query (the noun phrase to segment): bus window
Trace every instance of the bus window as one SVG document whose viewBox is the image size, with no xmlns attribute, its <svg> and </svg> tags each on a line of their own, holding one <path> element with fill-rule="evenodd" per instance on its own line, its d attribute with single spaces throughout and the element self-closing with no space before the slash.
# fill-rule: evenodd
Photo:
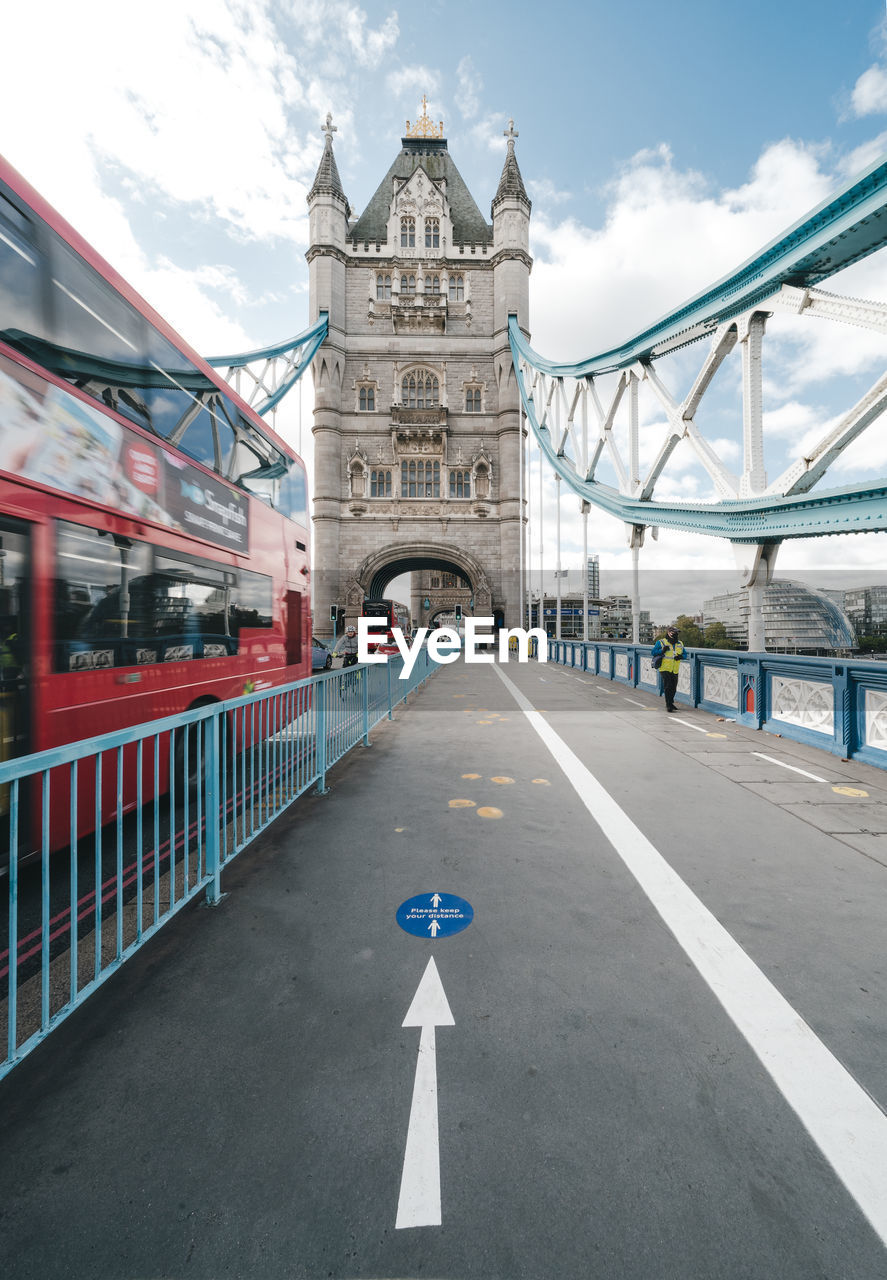
<svg viewBox="0 0 887 1280">
<path fill-rule="evenodd" d="M 136 584 L 150 571 L 150 547 L 146 544 L 60 520 L 57 524 L 57 565 L 55 585 L 55 670 L 76 671 L 130 664 L 129 642 L 141 633 L 145 624 L 143 602 Z"/>
<path fill-rule="evenodd" d="M 238 575 L 238 580 L 232 613 L 232 632 L 237 634 L 241 628 L 267 628 L 272 626 L 272 605 L 273 595 L 271 578 L 251 571 L 241 570 Z"/>
<path fill-rule="evenodd" d="M 55 236 L 51 247 L 50 300 L 54 349 L 46 353 L 44 361 L 49 368 L 108 406 L 142 426 L 148 426 L 148 409 L 145 398 L 146 350 L 146 323 L 139 313 L 111 289 L 98 273 L 86 264 Z"/>
<path fill-rule="evenodd" d="M 0 763 L 28 752 L 28 656 L 27 633 L 28 599 L 28 544 L 26 534 L 10 525 L 0 522 Z M 0 784 L 0 849 L 8 847 L 11 784 Z"/>
<path fill-rule="evenodd" d="M 230 402 L 226 398 L 218 397 L 214 403 L 214 414 L 218 444 L 219 459 L 218 472 L 223 476 L 228 476 L 237 438 L 234 424 L 237 420 L 237 415 Z"/>
<path fill-rule="evenodd" d="M 195 415 L 175 442 L 181 450 L 197 461 L 218 472 L 219 468 L 214 417 L 207 409 L 200 409 Z"/>
<path fill-rule="evenodd" d="M 293 460 L 289 464 L 286 474 L 281 478 L 277 500 L 274 505 L 287 517 L 304 525 L 308 524 L 307 503 L 307 485 L 304 467 L 300 462 Z"/>
<path fill-rule="evenodd" d="M 47 336 L 44 318 L 41 259 L 35 244 L 32 223 L 0 193 L 0 337 L 14 347 L 26 349 L 26 341 L 30 336 L 43 340 Z"/>
<path fill-rule="evenodd" d="M 218 389 L 181 353 L 154 328 L 149 325 L 148 338 L 148 351 L 151 384 L 148 393 L 151 426 L 154 431 L 210 467 L 215 467 L 215 452 L 213 442 L 213 424 L 206 401 L 211 394 L 218 394 Z M 181 443 L 187 435 L 189 444 Z"/>
</svg>

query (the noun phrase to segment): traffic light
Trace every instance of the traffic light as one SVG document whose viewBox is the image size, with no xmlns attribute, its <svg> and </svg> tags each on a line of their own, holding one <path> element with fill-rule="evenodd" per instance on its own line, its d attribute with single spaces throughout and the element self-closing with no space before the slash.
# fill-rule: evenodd
<svg viewBox="0 0 887 1280">
<path fill-rule="evenodd" d="M 455 620 L 458 622 L 462 620 L 462 607 L 459 603 L 455 607 Z"/>
<path fill-rule="evenodd" d="M 338 619 L 338 607 L 334 604 L 330 606 L 330 622 L 336 623 Z"/>
</svg>

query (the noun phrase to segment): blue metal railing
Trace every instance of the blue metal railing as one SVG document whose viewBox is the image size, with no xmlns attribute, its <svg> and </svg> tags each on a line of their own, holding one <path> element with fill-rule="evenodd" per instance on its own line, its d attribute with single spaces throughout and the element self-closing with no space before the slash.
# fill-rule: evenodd
<svg viewBox="0 0 887 1280">
<path fill-rule="evenodd" d="M 677 701 L 715 713 L 743 725 L 807 743 L 848 759 L 853 758 L 887 770 L 887 662 L 700 649 L 686 651 L 679 675 Z M 595 674 L 615 682 L 656 693 L 659 689 L 659 673 L 652 667 L 650 646 L 620 643 L 549 640 L 549 661 Z"/>
<path fill-rule="evenodd" d="M 0 915 L 0 1035 L 5 1017 L 6 1054 L 0 1079 L 199 893 L 211 904 L 221 900 L 221 870 L 294 801 L 313 785 L 323 795 L 329 769 L 359 742 L 368 745 L 370 731 L 437 669 L 423 648 L 408 679 L 401 680 L 402 659 L 340 670 L 0 764 L 0 903 L 6 886 L 7 908 Z"/>
</svg>

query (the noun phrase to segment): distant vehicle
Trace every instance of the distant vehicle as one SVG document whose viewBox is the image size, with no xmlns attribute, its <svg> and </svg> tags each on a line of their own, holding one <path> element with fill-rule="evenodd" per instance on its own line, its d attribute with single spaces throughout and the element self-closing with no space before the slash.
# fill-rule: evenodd
<svg viewBox="0 0 887 1280">
<path fill-rule="evenodd" d="M 312 637 L 312 670 L 331 669 L 333 657 L 332 653 L 326 645 L 315 637 Z"/>
<path fill-rule="evenodd" d="M 364 601 L 362 609 L 362 616 L 387 622 L 388 630 L 384 638 L 368 641 L 367 648 L 369 652 L 398 652 L 392 628 L 399 627 L 405 636 L 410 636 L 410 611 L 404 604 L 387 599 L 369 599 Z M 381 633 L 381 628 L 375 632 L 378 637 Z"/>
</svg>

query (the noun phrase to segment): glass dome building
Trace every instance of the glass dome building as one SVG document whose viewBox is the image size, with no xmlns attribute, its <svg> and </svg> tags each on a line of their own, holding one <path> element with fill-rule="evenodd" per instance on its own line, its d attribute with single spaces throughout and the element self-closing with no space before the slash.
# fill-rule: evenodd
<svg viewBox="0 0 887 1280">
<path fill-rule="evenodd" d="M 852 622 L 839 604 L 826 593 L 789 579 L 773 580 L 765 590 L 763 606 L 766 651 L 812 654 L 851 650 L 856 647 L 856 636 Z M 715 621 L 723 622 L 730 638 L 747 646 L 749 608 L 747 590 L 714 597 L 704 603 L 705 624 Z"/>
</svg>

